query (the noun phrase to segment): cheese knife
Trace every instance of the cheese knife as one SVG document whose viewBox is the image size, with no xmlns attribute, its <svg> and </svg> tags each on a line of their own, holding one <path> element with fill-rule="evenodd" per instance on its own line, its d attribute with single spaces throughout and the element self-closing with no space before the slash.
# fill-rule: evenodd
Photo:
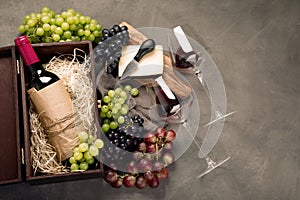
<svg viewBox="0 0 300 200">
<path fill-rule="evenodd" d="M 122 80 L 126 78 L 132 74 L 137 68 L 138 67 L 138 63 L 143 57 L 144 56 L 154 50 L 155 46 L 156 45 L 154 40 L 150 39 L 146 39 L 141 45 L 137 53 L 134 58 L 126 67 L 120 78 L 120 80 Z"/>
</svg>

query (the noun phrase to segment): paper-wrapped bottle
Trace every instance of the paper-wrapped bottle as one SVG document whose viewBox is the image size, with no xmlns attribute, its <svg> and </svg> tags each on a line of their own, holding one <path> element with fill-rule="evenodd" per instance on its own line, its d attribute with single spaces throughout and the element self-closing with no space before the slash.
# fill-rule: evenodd
<svg viewBox="0 0 300 200">
<path fill-rule="evenodd" d="M 62 81 L 58 76 L 44 69 L 41 63 L 29 41 L 27 36 L 22 36 L 15 39 L 15 43 L 31 76 L 29 80 L 28 89 L 29 87 L 28 93 L 31 101 L 37 113 L 50 142 L 54 146 L 59 161 L 63 161 L 72 156 L 73 150 L 80 142 L 78 136 L 81 126 L 80 120 L 76 118 L 73 107 L 72 101 Z"/>
</svg>

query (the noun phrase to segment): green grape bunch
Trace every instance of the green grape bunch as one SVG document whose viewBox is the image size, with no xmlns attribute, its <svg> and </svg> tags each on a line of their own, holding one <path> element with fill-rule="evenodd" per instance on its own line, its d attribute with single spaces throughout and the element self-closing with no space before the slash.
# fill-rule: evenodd
<svg viewBox="0 0 300 200">
<path fill-rule="evenodd" d="M 73 171 L 84 170 L 82 171 L 88 170 L 90 165 L 93 165 L 95 161 L 95 157 L 99 155 L 99 149 L 103 148 L 104 144 L 102 140 L 100 138 L 96 138 L 92 135 L 89 135 L 86 131 L 82 131 L 78 133 L 78 135 L 80 142 L 79 146 L 75 147 L 73 150 L 73 154 L 69 159 L 70 166 L 70 170 Z"/>
<path fill-rule="evenodd" d="M 81 12 L 77 12 L 72 8 L 67 9 L 69 10 L 64 11 L 59 14 L 47 7 L 43 7 L 40 11 L 40 13 L 32 13 L 24 17 L 23 22 L 18 28 L 18 32 L 22 35 L 26 34 L 30 40 L 31 43 L 39 43 L 43 42 L 47 43 L 52 42 L 77 41 L 89 40 L 95 43 L 98 43 L 102 37 L 102 28 L 95 18 L 94 20 L 89 16 L 83 16 Z"/>
</svg>

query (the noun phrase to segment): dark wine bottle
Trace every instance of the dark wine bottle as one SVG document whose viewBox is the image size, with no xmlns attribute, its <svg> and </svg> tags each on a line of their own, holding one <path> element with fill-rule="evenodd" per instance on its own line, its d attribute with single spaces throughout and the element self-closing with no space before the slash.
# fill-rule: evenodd
<svg viewBox="0 0 300 200">
<path fill-rule="evenodd" d="M 33 86 L 36 90 L 40 90 L 55 82 L 59 80 L 59 77 L 55 74 L 44 69 L 38 57 L 29 41 L 28 37 L 25 35 L 19 37 L 15 39 L 15 44 L 19 51 L 21 55 L 24 62 L 25 66 L 27 66 L 28 71 L 30 74 L 30 78 L 28 85 L 28 89 L 33 88 Z"/>
</svg>

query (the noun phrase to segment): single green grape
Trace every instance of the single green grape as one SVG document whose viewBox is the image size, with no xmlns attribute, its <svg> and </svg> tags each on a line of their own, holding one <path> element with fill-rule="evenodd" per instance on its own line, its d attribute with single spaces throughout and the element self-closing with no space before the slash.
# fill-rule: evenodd
<svg viewBox="0 0 300 200">
<path fill-rule="evenodd" d="M 127 97 L 127 93 L 124 91 L 123 90 L 120 94 L 120 97 L 124 98 L 126 101 Z"/>
<path fill-rule="evenodd" d="M 102 112 L 100 112 L 100 118 L 106 118 L 106 113 Z"/>
<path fill-rule="evenodd" d="M 70 39 L 72 36 L 72 35 L 71 31 L 65 31 L 63 34 L 63 35 L 66 39 Z"/>
<path fill-rule="evenodd" d="M 60 36 L 57 34 L 53 34 L 52 37 L 53 41 L 58 42 L 60 40 Z"/>
<path fill-rule="evenodd" d="M 101 31 L 102 29 L 101 25 L 99 24 L 96 25 L 96 30 Z"/>
<path fill-rule="evenodd" d="M 139 93 L 138 89 L 136 88 L 132 88 L 131 91 L 130 91 L 132 96 L 134 97 L 138 95 Z"/>
<path fill-rule="evenodd" d="M 57 17 L 55 21 L 56 23 L 56 25 L 61 26 L 64 21 L 65 20 L 61 17 Z"/>
<path fill-rule="evenodd" d="M 110 103 L 107 104 L 109 111 L 111 111 L 114 105 L 111 101 Z"/>
<path fill-rule="evenodd" d="M 112 121 L 108 118 L 105 118 L 103 121 L 103 124 L 108 124 Z"/>
<path fill-rule="evenodd" d="M 44 29 L 42 27 L 38 27 L 36 30 L 36 36 L 43 36 L 44 34 Z"/>
<path fill-rule="evenodd" d="M 95 40 L 95 36 L 92 34 L 91 34 L 88 36 L 88 40 L 93 41 Z"/>
<path fill-rule="evenodd" d="M 82 13 L 81 12 L 77 12 L 76 15 L 78 17 L 82 16 Z"/>
<path fill-rule="evenodd" d="M 82 131 L 78 133 L 78 136 L 81 142 L 86 142 L 88 138 L 88 134 L 84 131 Z"/>
<path fill-rule="evenodd" d="M 66 31 L 67 29 L 68 31 L 70 26 L 68 22 L 64 22 L 61 24 L 61 28 Z"/>
<path fill-rule="evenodd" d="M 78 170 L 79 169 L 79 165 L 75 163 L 73 164 L 72 164 L 70 168 L 72 172 L 73 171 Z"/>
<path fill-rule="evenodd" d="M 79 19 L 79 23 L 84 24 L 86 23 L 86 19 L 85 16 L 80 16 Z"/>
<path fill-rule="evenodd" d="M 123 98 L 121 97 L 119 98 L 118 98 L 116 102 L 122 105 L 127 101 Z"/>
<path fill-rule="evenodd" d="M 115 96 L 115 91 L 113 90 L 108 90 L 108 96 L 112 98 Z"/>
<path fill-rule="evenodd" d="M 83 29 L 79 29 L 77 32 L 78 37 L 79 36 L 83 36 L 84 34 L 84 30 Z"/>
<path fill-rule="evenodd" d="M 56 34 L 61 35 L 63 34 L 63 29 L 60 27 L 56 27 L 55 32 Z"/>
<path fill-rule="evenodd" d="M 112 118 L 113 116 L 112 111 L 108 111 L 106 114 L 107 119 L 108 118 Z"/>
<path fill-rule="evenodd" d="M 93 145 L 92 144 L 89 148 L 89 151 L 92 156 L 97 156 L 99 153 L 99 151 L 97 147 Z"/>
<path fill-rule="evenodd" d="M 91 31 L 95 31 L 96 29 L 96 24 L 95 23 L 91 23 L 89 29 Z"/>
<path fill-rule="evenodd" d="M 106 94 L 103 98 L 104 103 L 108 103 L 107 104 L 111 102 L 111 97 L 107 95 Z"/>
<path fill-rule="evenodd" d="M 113 115 L 114 115 L 118 114 L 119 110 L 117 108 L 113 107 L 111 111 Z"/>
<path fill-rule="evenodd" d="M 90 22 L 90 24 L 96 24 L 94 25 L 98 24 L 97 20 L 95 19 L 91 19 Z"/>
<path fill-rule="evenodd" d="M 92 157 L 90 158 L 92 159 L 88 159 L 87 158 L 86 163 L 90 164 L 88 165 L 94 164 L 95 159 Z"/>
<path fill-rule="evenodd" d="M 112 123 L 111 121 L 109 125 L 110 129 L 114 130 L 114 129 L 118 128 L 118 123 L 114 121 L 112 121 Z"/>
<path fill-rule="evenodd" d="M 87 38 L 88 37 L 91 35 L 91 31 L 89 30 L 84 30 L 84 34 Z"/>
<path fill-rule="evenodd" d="M 83 157 L 79 160 L 77 161 L 80 163 L 85 162 L 85 158 Z"/>
<path fill-rule="evenodd" d="M 122 88 L 119 87 L 115 89 L 115 93 L 116 95 L 120 95 L 121 91 L 122 93 Z"/>
<path fill-rule="evenodd" d="M 51 29 L 51 28 L 50 24 L 46 23 L 42 25 L 44 26 L 43 27 L 44 31 L 50 31 Z"/>
<path fill-rule="evenodd" d="M 102 140 L 98 138 L 98 139 L 95 140 L 94 145 L 99 149 L 103 148 L 104 144 L 103 140 Z"/>
<path fill-rule="evenodd" d="M 122 106 L 120 103 L 115 103 L 114 108 L 115 108 L 119 111 Z"/>
<path fill-rule="evenodd" d="M 56 21 L 55 18 L 51 18 L 49 23 L 52 25 L 56 25 Z"/>
<path fill-rule="evenodd" d="M 51 27 L 51 31 L 54 32 L 56 31 L 57 26 L 52 24 Z"/>
<path fill-rule="evenodd" d="M 75 31 L 77 28 L 75 24 L 71 24 L 69 27 L 70 32 L 71 31 Z"/>
<path fill-rule="evenodd" d="M 81 170 L 88 170 L 88 164 L 85 162 L 82 162 L 82 164 L 81 162 L 79 166 Z"/>
<path fill-rule="evenodd" d="M 101 128 L 101 130 L 105 133 L 109 131 L 110 127 L 110 125 L 108 124 L 103 124 Z"/>
<path fill-rule="evenodd" d="M 49 17 L 51 16 L 45 15 L 44 14 L 41 18 L 41 20 L 44 24 L 49 23 L 51 18 Z"/>
<path fill-rule="evenodd" d="M 66 11 L 69 13 L 71 13 L 71 15 L 75 15 L 76 13 L 76 11 L 72 8 L 70 8 Z"/>
<path fill-rule="evenodd" d="M 91 160 L 89 159 L 93 158 L 89 151 L 87 151 L 84 153 L 84 158 L 87 160 Z"/>
<path fill-rule="evenodd" d="M 34 27 L 36 25 L 36 21 L 32 19 L 30 19 L 27 21 L 27 25 L 30 27 Z"/>
<path fill-rule="evenodd" d="M 25 26 L 26 25 L 20 25 L 18 28 L 19 33 L 24 33 L 26 31 Z"/>
<path fill-rule="evenodd" d="M 84 157 L 83 156 L 82 152 L 78 151 L 79 152 L 75 152 L 73 156 L 74 156 L 75 160 L 80 160 Z"/>
<path fill-rule="evenodd" d="M 122 115 L 118 117 L 117 121 L 119 124 L 123 124 L 125 121 L 124 115 L 123 117 Z"/>
<path fill-rule="evenodd" d="M 87 16 L 85 16 L 86 22 L 88 25 L 90 23 L 91 19 L 91 17 Z"/>
<path fill-rule="evenodd" d="M 42 8 L 40 12 L 43 13 L 50 13 L 50 11 L 51 11 L 49 7 L 46 6 Z"/>
<path fill-rule="evenodd" d="M 94 142 L 95 138 L 93 135 L 89 135 L 88 143 L 90 144 Z"/>
<path fill-rule="evenodd" d="M 124 88 L 126 92 L 130 92 L 132 88 L 130 85 L 126 85 L 125 88 Z"/>
<path fill-rule="evenodd" d="M 46 37 L 45 40 L 46 44 L 47 43 L 53 42 L 53 39 L 49 37 Z"/>
<path fill-rule="evenodd" d="M 29 34 L 33 34 L 35 30 L 35 28 L 31 27 L 29 29 L 28 27 L 27 33 Z"/>
<path fill-rule="evenodd" d="M 73 156 L 69 158 L 69 162 L 72 164 L 78 163 L 77 162 L 76 160 Z"/>
<path fill-rule="evenodd" d="M 79 151 L 82 152 L 82 153 L 87 151 L 88 149 L 88 144 L 86 143 L 81 143 L 78 148 L 79 148 Z"/>
<path fill-rule="evenodd" d="M 126 107 L 122 106 L 120 110 L 119 109 L 120 114 L 125 115 L 128 113 L 128 108 L 125 106 Z"/>
<path fill-rule="evenodd" d="M 96 38 L 101 36 L 101 32 L 98 30 L 94 30 L 92 34 L 96 37 Z"/>
<path fill-rule="evenodd" d="M 76 16 L 73 16 L 74 23 L 72 24 L 79 24 L 79 20 L 78 16 L 74 15 Z"/>
<path fill-rule="evenodd" d="M 77 147 L 76 146 L 73 150 L 73 153 L 79 152 L 79 148 Z"/>
<path fill-rule="evenodd" d="M 68 16 L 66 21 L 68 22 L 66 23 L 73 24 L 75 23 L 75 20 L 73 16 L 69 16 L 69 18 Z"/>
<path fill-rule="evenodd" d="M 101 112 L 106 113 L 110 110 L 109 109 L 107 105 L 102 105 L 101 108 Z"/>
<path fill-rule="evenodd" d="M 67 13 L 68 12 L 64 11 L 61 13 L 61 17 L 65 19 L 67 18 Z"/>
</svg>

